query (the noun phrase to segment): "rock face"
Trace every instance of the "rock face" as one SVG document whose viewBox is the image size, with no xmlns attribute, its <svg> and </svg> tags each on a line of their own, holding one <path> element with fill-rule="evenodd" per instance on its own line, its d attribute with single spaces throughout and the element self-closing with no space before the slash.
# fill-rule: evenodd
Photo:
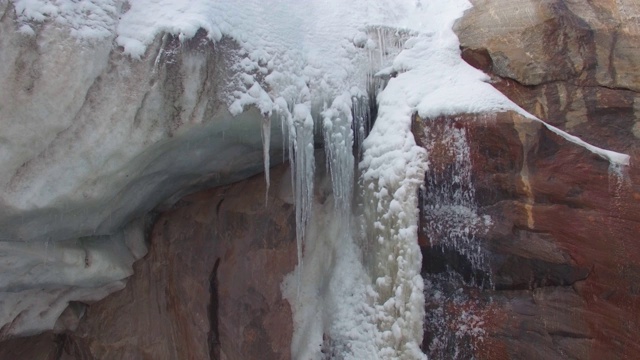
<svg viewBox="0 0 640 360">
<path fill-rule="evenodd" d="M 286 166 L 272 170 L 272 189 L 265 204 L 265 181 L 260 176 L 232 185 L 190 195 L 182 199 L 170 210 L 159 216 L 151 232 L 149 254 L 134 265 L 135 274 L 130 278 L 125 289 L 90 306 L 75 332 L 54 336 L 50 334 L 24 340 L 13 340 L 0 346 L 0 359 L 15 359 L 18 354 L 28 354 L 20 358 L 42 359 L 289 359 L 292 334 L 292 316 L 289 303 L 281 297 L 280 286 L 285 275 L 292 271 L 296 263 L 295 216 L 290 197 L 290 175 Z"/>
<path fill-rule="evenodd" d="M 490 217 L 490 221 L 461 236 L 450 235 L 454 227 L 471 226 L 467 223 L 450 225 L 444 236 L 429 230 L 430 208 L 423 206 L 422 221 L 425 261 L 424 274 L 433 292 L 441 293 L 428 299 L 427 346 L 435 357 L 458 349 L 460 359 L 472 355 L 483 359 L 536 358 L 616 359 L 631 358 L 640 350 L 634 335 L 640 331 L 640 300 L 637 283 L 640 278 L 640 244 L 636 241 L 640 226 L 640 170 L 634 166 L 623 169 L 611 168 L 608 161 L 558 136 L 540 123 L 513 113 L 498 113 L 423 120 L 416 118 L 413 131 L 421 140 L 440 141 L 451 148 L 450 138 L 443 136 L 447 128 L 459 130 L 470 149 L 471 183 L 475 190 L 475 212 L 482 217 Z M 460 161 L 455 157 L 439 156 L 430 157 L 432 171 L 447 171 Z M 426 192 L 435 191 L 447 184 L 427 182 Z M 483 291 L 469 285 L 475 281 L 485 281 Z M 437 322 L 448 318 L 449 327 L 438 327 Z M 453 187 L 465 185 L 452 180 Z M 460 277 L 467 277 L 466 286 Z"/>
</svg>

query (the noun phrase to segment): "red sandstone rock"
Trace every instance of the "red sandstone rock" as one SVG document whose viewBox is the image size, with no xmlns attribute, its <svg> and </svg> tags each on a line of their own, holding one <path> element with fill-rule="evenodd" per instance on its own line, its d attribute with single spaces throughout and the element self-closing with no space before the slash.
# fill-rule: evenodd
<svg viewBox="0 0 640 360">
<path fill-rule="evenodd" d="M 485 314 L 491 309 L 493 321 L 486 320 L 484 342 L 474 348 L 475 356 L 486 359 L 566 359 L 632 359 L 640 352 L 636 337 L 640 330 L 640 292 L 637 284 L 640 278 L 640 203 L 637 199 L 640 188 L 640 169 L 632 165 L 620 178 L 610 171 L 608 161 L 546 129 L 542 124 L 511 112 L 485 115 L 466 115 L 414 121 L 414 132 L 419 140 L 421 135 L 447 125 L 465 128 L 471 152 L 474 184 L 480 213 L 490 215 L 494 223 L 486 234 L 478 237 L 488 255 L 489 269 L 496 288 L 479 292 L 466 288 L 470 298 L 479 301 Z M 440 169 L 448 160 L 434 155 L 432 169 Z M 425 261 L 437 261 L 438 252 L 428 252 Z"/>
<path fill-rule="evenodd" d="M 530 113 L 595 145 L 631 154 L 631 164 L 622 177 L 617 177 L 603 159 L 514 114 L 463 115 L 414 123 L 418 142 L 425 127 L 430 132 L 446 123 L 465 128 L 472 154 L 473 178 L 480 213 L 490 215 L 495 223 L 481 239 L 490 260 L 489 269 L 497 289 L 479 291 L 474 287 L 458 284 L 467 298 L 477 302 L 487 316 L 483 341 L 476 346 L 460 345 L 467 355 L 487 359 L 635 359 L 640 351 L 636 338 L 640 330 L 640 292 L 637 284 L 640 277 L 640 143 L 639 47 L 630 45 L 640 38 L 637 1 L 593 1 L 473 0 L 474 6 L 457 22 L 455 29 L 461 43 L 462 55 L 467 62 L 491 75 L 495 87 Z M 460 273 L 469 273 L 468 264 L 455 253 L 435 251 L 424 248 L 433 263 L 447 262 Z M 447 307 L 451 318 L 461 317 L 463 309 L 450 294 L 427 306 L 438 308 Z M 443 267 L 424 265 L 425 272 L 442 271 Z M 434 339 L 439 328 L 432 327 L 426 339 Z M 435 156 L 435 163 L 449 161 Z"/>
</svg>

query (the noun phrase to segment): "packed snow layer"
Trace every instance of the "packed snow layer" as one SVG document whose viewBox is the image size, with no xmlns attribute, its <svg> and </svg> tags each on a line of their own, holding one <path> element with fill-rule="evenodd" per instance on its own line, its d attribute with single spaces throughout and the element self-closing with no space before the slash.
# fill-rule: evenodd
<svg viewBox="0 0 640 360">
<path fill-rule="evenodd" d="M 111 293 L 124 288 L 126 278 L 133 274 L 132 263 L 146 253 L 142 221 L 137 221 L 132 223 L 125 229 L 109 236 L 97 236 L 61 241 L 32 242 L 16 241 L 0 241 L 0 270 L 2 274 L 0 281 L 0 319 L 3 323 L 2 336 L 34 334 L 45 329 L 52 329 L 70 301 L 79 301 L 87 303 L 101 299 Z"/>
</svg>

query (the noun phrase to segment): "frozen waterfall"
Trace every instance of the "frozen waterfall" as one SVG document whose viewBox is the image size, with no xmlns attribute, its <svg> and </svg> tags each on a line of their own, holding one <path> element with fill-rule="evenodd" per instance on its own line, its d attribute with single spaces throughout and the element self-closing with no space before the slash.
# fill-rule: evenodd
<svg viewBox="0 0 640 360">
<path fill-rule="evenodd" d="M 3 121 L 0 159 L 2 191 L 0 195 L 0 246 L 6 283 L 0 284 L 0 326 L 10 335 L 22 335 L 50 329 L 70 301 L 94 301 L 122 287 L 134 261 L 145 254 L 143 217 L 193 190 L 235 182 L 264 170 L 268 193 L 274 146 L 289 160 L 295 209 L 297 266 L 280 287 L 293 310 L 294 330 L 291 352 L 293 359 L 427 359 L 420 348 L 424 332 L 425 283 L 421 275 L 422 255 L 417 242 L 420 199 L 430 221 L 424 229 L 431 239 L 468 257 L 477 269 L 487 266 L 475 234 L 491 222 L 477 214 L 470 171 L 471 161 L 465 131 L 447 123 L 431 127 L 440 133 L 424 133 L 429 142 L 419 147 L 412 132 L 412 120 L 512 110 L 533 118 L 490 85 L 488 76 L 463 61 L 452 25 L 471 5 L 467 0 L 315 0 L 303 1 L 219 0 L 90 0 L 0 0 L 0 10 L 13 13 L 0 19 L 4 27 L 0 45 L 13 50 L 0 53 L 9 70 L 0 67 L 2 77 L 19 79 L 0 89 L 1 108 L 18 121 Z M 612 162 L 612 194 L 620 190 L 619 165 L 629 164 L 628 156 L 600 149 L 547 125 L 552 131 Z M 74 95 L 56 102 L 62 89 Z M 10 256 L 18 253 L 23 261 L 16 265 Z M 21 70 L 30 62 L 33 73 Z M 24 51 L 12 44 L 27 44 Z"/>
</svg>

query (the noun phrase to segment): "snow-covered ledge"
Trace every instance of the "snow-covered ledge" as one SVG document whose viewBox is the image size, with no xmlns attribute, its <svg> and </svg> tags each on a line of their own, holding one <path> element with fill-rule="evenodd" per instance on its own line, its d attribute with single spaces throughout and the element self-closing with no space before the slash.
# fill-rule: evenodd
<svg viewBox="0 0 640 360">
<path fill-rule="evenodd" d="M 180 42 L 177 36 L 157 36 L 140 59 L 133 59 L 112 45 L 115 34 L 84 40 L 70 36 L 69 24 L 54 21 L 34 22 L 27 28 L 16 19 L 16 4 L 0 1 L 0 137 L 0 329 L 0 337 L 33 333 L 52 327 L 69 302 L 97 300 L 124 286 L 124 279 L 132 274 L 132 263 L 145 254 L 143 217 L 155 207 L 201 187 L 233 182 L 262 171 L 263 163 L 261 130 L 265 119 L 254 107 L 234 118 L 220 99 L 220 88 L 228 79 L 230 60 L 223 58 L 221 49 L 235 45 L 230 41 L 213 42 L 200 34 L 186 42 Z M 280 124 L 273 122 L 278 129 L 271 138 L 273 156 L 282 148 Z"/>
</svg>

